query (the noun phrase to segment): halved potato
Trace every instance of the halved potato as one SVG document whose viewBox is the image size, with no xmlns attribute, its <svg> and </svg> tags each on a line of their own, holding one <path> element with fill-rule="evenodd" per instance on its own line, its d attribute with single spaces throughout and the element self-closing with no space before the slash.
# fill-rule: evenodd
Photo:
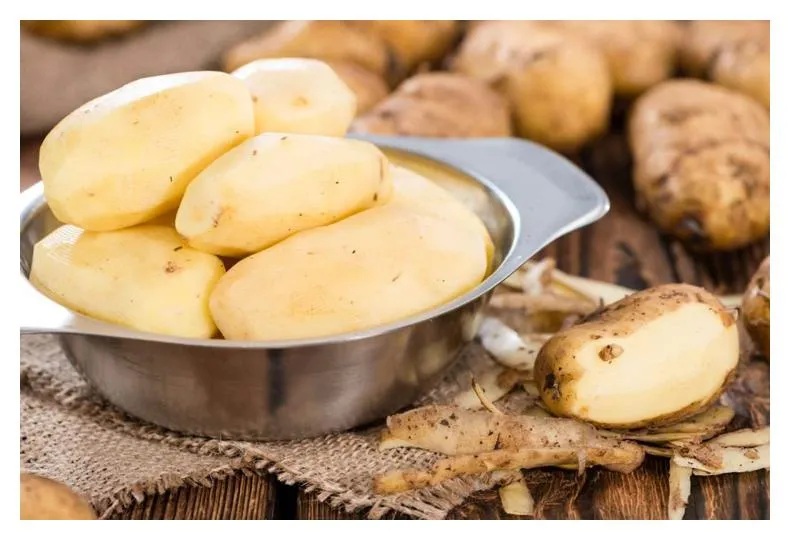
<svg viewBox="0 0 790 540">
<path fill-rule="evenodd" d="M 357 112 L 356 96 L 330 66 L 319 60 L 299 58 L 264 59 L 248 63 L 231 74 L 245 82 L 251 93 L 254 105 L 256 133 L 275 132 L 343 136 Z"/>
<path fill-rule="evenodd" d="M 632 428 L 673 423 L 697 413 L 719 396 L 733 373 L 739 358 L 738 333 L 734 317 L 715 297 L 703 289 L 686 284 L 669 284 L 636 293 L 587 317 L 579 324 L 556 334 L 542 348 L 536 361 L 535 372 L 543 401 L 554 414 L 577 418 L 604 427 Z"/>
<path fill-rule="evenodd" d="M 217 332 L 208 307 L 209 294 L 225 271 L 222 261 L 217 257 L 188 248 L 173 228 L 156 225 L 143 225 L 112 232 L 88 232 L 65 224 L 34 245 L 30 280 L 42 292 L 57 302 L 75 311 L 103 320 L 139 330 L 168 335 L 195 338 L 210 338 Z"/>
<path fill-rule="evenodd" d="M 275 340 L 319 337 L 365 329 L 396 321 L 440 305 L 470 290 L 484 278 L 487 267 L 486 249 L 482 237 L 446 220 L 396 205 L 389 204 L 365 211 L 334 224 L 301 232 L 236 264 L 220 281 L 211 296 L 210 305 L 212 314 L 225 338 L 243 340 Z"/>
<path fill-rule="evenodd" d="M 176 216 L 176 229 L 197 249 L 219 255 L 236 257 L 260 251 L 300 231 L 329 224 L 371 207 L 388 201 L 392 191 L 388 159 L 373 145 L 363 141 L 320 136 L 267 133 L 250 139 L 217 160 L 197 177 L 187 189 Z"/>
<path fill-rule="evenodd" d="M 494 245 L 488 230 L 478 216 L 462 202 L 456 198 L 449 192 L 430 180 L 404 167 L 392 166 L 391 171 L 393 186 L 393 194 L 390 204 L 401 205 L 425 213 L 449 220 L 467 229 L 473 234 L 479 234 L 484 241 L 489 262 L 493 259 Z"/>
<path fill-rule="evenodd" d="M 254 133 L 254 120 L 250 93 L 240 79 L 219 72 L 190 72 L 140 79 L 83 105 L 55 126 L 42 143 L 39 162 L 47 202 L 59 221 L 95 231 L 113 230 L 142 223 L 176 208 L 189 182 L 203 169 L 219 156 Z"/>
</svg>

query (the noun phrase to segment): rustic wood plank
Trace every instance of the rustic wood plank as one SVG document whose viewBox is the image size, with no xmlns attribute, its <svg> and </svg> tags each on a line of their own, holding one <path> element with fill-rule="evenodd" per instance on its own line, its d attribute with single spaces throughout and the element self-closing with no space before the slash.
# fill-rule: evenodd
<svg viewBox="0 0 790 540">
<path fill-rule="evenodd" d="M 277 510 L 279 505 L 275 498 L 277 489 L 275 480 L 269 476 L 238 474 L 216 482 L 212 487 L 196 486 L 186 486 L 148 497 L 141 503 L 133 505 L 111 516 L 110 519 L 145 519 L 150 520 L 177 519 L 274 519 L 278 517 Z"/>
</svg>

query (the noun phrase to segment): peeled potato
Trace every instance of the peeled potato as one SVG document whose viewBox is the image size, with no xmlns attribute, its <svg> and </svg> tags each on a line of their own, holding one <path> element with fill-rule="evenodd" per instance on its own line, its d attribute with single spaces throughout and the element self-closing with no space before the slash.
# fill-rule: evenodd
<svg viewBox="0 0 790 540">
<path fill-rule="evenodd" d="M 216 72 L 191 72 L 140 79 L 87 103 L 62 120 L 47 136 L 41 145 L 39 165 L 44 184 L 45 197 L 52 211 L 59 220 L 91 231 L 108 231 L 139 224 L 175 209 L 189 182 L 204 168 L 223 153 L 254 133 L 254 120 L 250 94 L 242 81 L 227 74 Z"/>
<path fill-rule="evenodd" d="M 549 410 L 556 415 L 572 417 L 605 427 L 632 428 L 670 424 L 695 414 L 718 398 L 736 367 L 739 356 L 738 331 L 733 317 L 714 296 L 703 289 L 686 284 L 670 284 L 635 293 L 587 317 L 579 324 L 556 334 L 542 348 L 535 363 L 535 377 L 541 392 L 541 398 Z"/>
<path fill-rule="evenodd" d="M 231 73 L 244 82 L 251 92 L 254 105 L 256 133 L 273 132 L 311 134 L 334 136 L 343 136 L 356 113 L 356 96 L 327 63 L 318 60 L 295 59 L 265 59 L 252 62 Z"/>
<path fill-rule="evenodd" d="M 210 338 L 217 332 L 208 307 L 209 294 L 225 271 L 222 261 L 217 257 L 188 248 L 173 228 L 157 225 L 143 225 L 112 232 L 87 232 L 65 224 L 34 245 L 30 279 L 37 288 L 57 302 L 75 311 L 106 321 L 143 331 L 192 338 Z"/>
<path fill-rule="evenodd" d="M 362 141 L 310 135 L 292 135 L 265 133 L 245 142 L 219 159 L 204 171 L 191 183 L 184 196 L 176 217 L 176 229 L 197 249 L 219 255 L 236 257 L 260 251 L 300 231 L 329 224 L 389 200 L 392 189 L 387 158 L 372 144 Z"/>
<path fill-rule="evenodd" d="M 440 305 L 468 291 L 482 281 L 487 269 L 486 249 L 482 238 L 447 220 L 396 205 L 387 204 L 358 214 L 331 225 L 304 231 L 238 263 L 221 279 L 211 296 L 211 313 L 226 339 L 249 340 L 275 340 L 319 337 L 365 329 L 396 321 Z"/>
<path fill-rule="evenodd" d="M 36 474 L 22 472 L 20 476 L 20 520 L 96 520 L 96 515 L 88 502 L 64 484 Z"/>
<path fill-rule="evenodd" d="M 449 192 L 430 180 L 404 167 L 392 166 L 393 195 L 389 204 L 400 205 L 427 214 L 446 219 L 466 229 L 472 234 L 477 234 L 483 239 L 489 262 L 493 258 L 494 250 L 494 245 L 487 228 L 475 213 Z"/>
</svg>

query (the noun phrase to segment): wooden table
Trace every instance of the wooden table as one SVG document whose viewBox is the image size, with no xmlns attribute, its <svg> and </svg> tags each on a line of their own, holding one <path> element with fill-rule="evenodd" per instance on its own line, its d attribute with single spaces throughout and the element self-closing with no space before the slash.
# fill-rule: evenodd
<svg viewBox="0 0 790 540">
<path fill-rule="evenodd" d="M 565 271 L 638 289 L 661 283 L 682 281 L 701 285 L 720 294 L 742 292 L 751 274 L 768 252 L 768 239 L 738 252 L 705 256 L 692 256 L 680 244 L 660 236 L 651 225 L 635 213 L 630 178 L 630 160 L 624 138 L 618 134 L 611 134 L 583 151 L 577 160 L 606 190 L 612 202 L 612 211 L 599 222 L 563 238 L 547 248 L 544 254 L 556 258 L 559 267 Z M 364 512 L 352 515 L 336 510 L 294 487 L 285 486 L 269 476 L 236 476 L 216 483 L 212 488 L 186 487 L 151 497 L 111 517 L 121 519 L 356 519 L 364 517 Z M 549 471 L 530 471 L 526 476 L 537 505 L 537 518 L 663 519 L 666 514 L 667 466 L 664 460 L 648 457 L 644 466 L 630 476 L 593 468 L 580 478 L 571 472 Z M 745 474 L 695 478 L 685 519 L 769 519 L 769 472 L 759 471 Z M 505 518 L 495 491 L 478 493 L 452 512 L 450 517 L 457 519 L 472 518 L 495 519 Z M 21 189 L 37 181 L 37 141 L 23 141 L 21 156 Z M 768 366 L 760 361 L 750 364 L 748 384 L 764 393 L 768 391 Z M 762 424 L 769 423 L 766 396 L 759 404 L 742 412 Z"/>
</svg>

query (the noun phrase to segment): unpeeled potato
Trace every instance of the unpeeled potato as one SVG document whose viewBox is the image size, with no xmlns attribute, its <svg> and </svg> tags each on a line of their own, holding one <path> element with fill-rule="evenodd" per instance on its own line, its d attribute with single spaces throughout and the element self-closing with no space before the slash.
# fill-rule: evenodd
<svg viewBox="0 0 790 540">
<path fill-rule="evenodd" d="M 260 251 L 300 231 L 332 223 L 355 213 L 385 202 L 391 197 L 391 183 L 388 160 L 380 150 L 368 142 L 323 136 L 264 133 L 245 142 L 223 156 L 202 172 L 187 188 L 176 217 L 176 229 L 197 249 L 219 255 L 237 257 Z"/>
<path fill-rule="evenodd" d="M 487 271 L 486 247 L 483 238 L 448 220 L 397 205 L 386 204 L 360 213 L 328 226 L 306 230 L 236 264 L 220 281 L 210 297 L 211 313 L 226 339 L 247 340 L 278 340 L 320 337 L 370 328 L 402 319 L 440 305 L 468 291 L 482 281 Z"/>
<path fill-rule="evenodd" d="M 745 326 L 757 348 L 764 355 L 766 359 L 770 359 L 770 257 L 766 257 L 750 281 L 744 294 L 741 308 L 743 313 Z"/>
<path fill-rule="evenodd" d="M 283 22 L 259 36 L 238 44 L 225 55 L 224 68 L 231 71 L 254 60 L 265 58 L 299 57 L 352 62 L 380 75 L 387 75 L 390 60 L 388 47 L 380 37 L 370 32 L 354 28 L 345 21 L 333 20 L 292 20 Z"/>
<path fill-rule="evenodd" d="M 88 502 L 64 484 L 37 474 L 22 472 L 20 476 L 20 520 L 95 520 L 97 516 Z"/>
<path fill-rule="evenodd" d="M 192 338 L 211 338 L 217 331 L 209 313 L 208 300 L 211 290 L 225 271 L 222 261 L 217 257 L 188 248 L 173 228 L 159 225 L 143 225 L 112 232 L 87 232 L 71 225 L 63 225 L 41 240 L 34 247 L 31 267 L 30 280 L 39 290 L 59 303 L 77 312 L 134 329 L 168 335 Z"/>
<path fill-rule="evenodd" d="M 357 102 L 356 115 L 363 114 L 387 96 L 389 89 L 387 83 L 383 77 L 358 65 L 351 62 L 339 61 L 329 61 L 327 63 L 355 94 Z"/>
<path fill-rule="evenodd" d="M 535 365 L 535 376 L 544 405 L 555 415 L 572 417 L 600 426 L 626 429 L 670 424 L 696 414 L 719 397 L 733 374 L 739 360 L 739 339 L 734 317 L 715 297 L 701 288 L 683 284 L 668 284 L 635 293 L 586 317 L 578 324 L 553 336 L 540 350 Z"/>
<path fill-rule="evenodd" d="M 189 182 L 204 168 L 223 153 L 254 133 L 254 121 L 251 97 L 243 82 L 227 74 L 216 72 L 191 72 L 140 79 L 83 105 L 56 125 L 42 143 L 39 162 L 46 199 L 51 210 L 60 221 L 94 231 L 108 231 L 139 224 L 175 209 Z"/>
<path fill-rule="evenodd" d="M 517 132 L 521 136 L 562 152 L 573 152 L 605 131 L 608 126 L 613 92 L 610 72 L 606 57 L 599 49 L 571 32 L 550 28 L 532 21 L 505 21 L 481 21 L 466 35 L 453 62 L 453 70 L 484 81 L 502 92 L 509 100 L 513 108 Z"/>
<path fill-rule="evenodd" d="M 322 61 L 302 58 L 284 59 L 263 59 L 246 64 L 231 74 L 245 82 L 251 93 L 254 106 L 256 133 L 272 132 L 343 136 L 356 113 L 356 96 L 331 67 Z"/>
</svg>

